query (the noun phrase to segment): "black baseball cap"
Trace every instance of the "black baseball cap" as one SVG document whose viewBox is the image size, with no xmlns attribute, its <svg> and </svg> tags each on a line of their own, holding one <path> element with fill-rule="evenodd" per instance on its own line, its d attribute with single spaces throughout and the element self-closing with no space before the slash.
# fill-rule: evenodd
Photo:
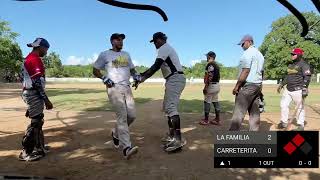
<svg viewBox="0 0 320 180">
<path fill-rule="evenodd" d="M 153 37 L 151 41 L 150 39 L 150 43 L 154 42 L 157 38 L 158 39 L 167 40 L 167 36 L 163 33 L 161 32 L 157 32 L 153 34 Z"/>
<path fill-rule="evenodd" d="M 212 51 L 210 51 L 204 55 L 215 58 L 216 56 L 216 54 Z"/>
<path fill-rule="evenodd" d="M 49 42 L 45 39 L 43 38 L 36 38 L 34 42 L 32 43 L 28 43 L 27 46 L 30 47 L 34 47 L 32 48 L 36 47 L 40 47 L 40 46 L 42 47 L 49 48 L 50 46 Z"/>
<path fill-rule="evenodd" d="M 110 40 L 111 41 L 115 39 L 119 39 L 120 38 L 125 39 L 125 34 L 115 33 L 111 35 Z"/>
</svg>

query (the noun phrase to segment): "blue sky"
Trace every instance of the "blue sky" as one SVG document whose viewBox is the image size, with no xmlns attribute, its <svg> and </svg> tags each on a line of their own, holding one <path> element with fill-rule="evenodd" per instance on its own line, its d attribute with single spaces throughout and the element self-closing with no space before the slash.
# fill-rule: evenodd
<svg viewBox="0 0 320 180">
<path fill-rule="evenodd" d="M 164 22 L 159 14 L 154 12 L 123 9 L 103 4 L 95 0 L 50 0 L 35 2 L 18 2 L 10 0 L 0 0 L 0 19 L 9 21 L 12 30 L 20 34 L 17 40 L 25 56 L 31 50 L 25 46 L 37 37 L 44 37 L 52 44 L 49 51 L 54 51 L 60 54 L 63 64 L 87 64 L 95 60 L 98 54 L 106 49 L 110 48 L 109 38 L 112 33 L 117 32 L 125 33 L 127 37 L 123 49 L 129 52 L 136 65 L 144 65 L 149 66 L 155 61 L 156 49 L 149 42 L 154 32 L 161 31 L 167 34 L 169 43 L 176 49 L 183 65 L 189 66 L 200 59 L 204 59 L 204 53 L 210 50 L 216 51 L 218 61 L 226 66 L 236 66 L 243 49 L 236 45 L 243 35 L 248 33 L 254 36 L 256 46 L 260 46 L 264 37 L 270 30 L 271 23 L 278 18 L 286 15 L 290 12 L 282 6 L 275 0 L 199 0 L 122 0 L 126 2 L 156 5 L 164 10 L 170 21 Z M 310 0 L 288 0 L 302 11 L 317 11 Z"/>
</svg>

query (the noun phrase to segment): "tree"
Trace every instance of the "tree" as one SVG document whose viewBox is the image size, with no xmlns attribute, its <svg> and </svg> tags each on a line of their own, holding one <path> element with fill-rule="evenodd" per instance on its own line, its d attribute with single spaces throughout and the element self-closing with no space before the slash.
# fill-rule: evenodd
<svg viewBox="0 0 320 180">
<path fill-rule="evenodd" d="M 319 73 L 320 71 L 320 16 L 312 12 L 304 13 L 304 14 L 311 29 L 308 34 L 305 38 L 300 37 L 301 28 L 300 24 L 296 18 L 292 15 L 288 15 L 277 20 L 272 23 L 271 28 L 271 32 L 266 35 L 260 49 L 265 58 L 265 75 L 267 79 L 275 79 L 280 80 L 286 73 L 287 65 L 291 60 L 290 53 L 292 49 L 297 47 L 302 48 L 305 52 L 304 59 L 310 64 L 314 71 L 314 73 Z"/>
<path fill-rule="evenodd" d="M 63 77 L 63 69 L 64 71 L 59 55 L 55 52 L 51 52 L 51 53 L 44 57 L 43 59 L 46 69 L 46 75 L 49 77 Z"/>
<path fill-rule="evenodd" d="M 11 29 L 8 22 L 0 20 L 0 75 L 0 79 L 2 79 L 6 81 L 7 82 L 13 82 L 17 80 L 18 74 L 20 72 L 23 59 L 22 52 L 19 46 L 15 41 L 15 40 L 18 35 L 17 33 L 11 31 Z"/>
</svg>

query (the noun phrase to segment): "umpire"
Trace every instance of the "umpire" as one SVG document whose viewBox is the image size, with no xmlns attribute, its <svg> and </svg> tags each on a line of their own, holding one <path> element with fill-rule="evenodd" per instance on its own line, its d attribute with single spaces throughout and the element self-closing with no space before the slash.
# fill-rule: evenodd
<svg viewBox="0 0 320 180">
<path fill-rule="evenodd" d="M 243 48 L 244 52 L 240 59 L 239 68 L 240 74 L 237 82 L 233 90 L 233 95 L 236 95 L 235 101 L 235 105 L 233 113 L 231 125 L 229 131 L 239 131 L 242 122 L 248 110 L 249 114 L 250 131 L 259 131 L 260 121 L 259 98 L 261 94 L 263 77 L 264 58 L 257 48 L 254 47 L 254 43 L 253 39 L 251 35 L 245 35 L 238 44 Z"/>
</svg>

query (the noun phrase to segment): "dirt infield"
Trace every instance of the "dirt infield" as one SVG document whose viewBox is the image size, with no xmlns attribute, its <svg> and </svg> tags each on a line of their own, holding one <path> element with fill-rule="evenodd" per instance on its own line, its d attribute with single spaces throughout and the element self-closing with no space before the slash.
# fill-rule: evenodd
<svg viewBox="0 0 320 180">
<path fill-rule="evenodd" d="M 19 162 L 17 156 L 21 149 L 21 139 L 29 121 L 24 117 L 25 105 L 19 96 L 21 91 L 15 85 L 5 87 L 1 85 L 0 90 L 0 175 L 25 175 L 53 177 L 59 179 L 129 179 L 190 180 L 235 179 L 239 180 L 262 179 L 273 179 L 277 180 L 284 179 L 320 179 L 320 169 L 213 169 L 213 144 L 211 132 L 215 130 L 225 130 L 229 128 L 231 113 L 225 112 L 222 116 L 224 120 L 222 127 L 203 127 L 197 124 L 201 117 L 201 113 L 182 113 L 182 129 L 184 137 L 189 141 L 182 152 L 175 154 L 166 154 L 160 147 L 160 139 L 167 130 L 167 124 L 160 109 L 162 100 L 151 100 L 137 107 L 137 119 L 130 128 L 133 142 L 140 147 L 138 154 L 129 161 L 124 160 L 120 153 L 103 144 L 110 139 L 110 132 L 115 122 L 115 117 L 112 112 L 102 111 L 85 111 L 63 110 L 58 109 L 50 111 L 45 111 L 45 122 L 44 129 L 46 140 L 51 147 L 51 152 L 40 161 L 31 163 Z M 320 103 L 306 108 L 307 120 L 306 130 L 320 130 Z M 262 113 L 261 131 L 274 130 L 279 118 L 279 113 Z M 52 85 L 48 88 L 66 88 L 71 86 L 65 85 Z M 248 129 L 247 116 L 242 127 L 244 130 Z M 85 85 L 72 85 L 73 88 L 84 88 Z M 98 84 L 95 88 L 102 88 Z"/>
</svg>

